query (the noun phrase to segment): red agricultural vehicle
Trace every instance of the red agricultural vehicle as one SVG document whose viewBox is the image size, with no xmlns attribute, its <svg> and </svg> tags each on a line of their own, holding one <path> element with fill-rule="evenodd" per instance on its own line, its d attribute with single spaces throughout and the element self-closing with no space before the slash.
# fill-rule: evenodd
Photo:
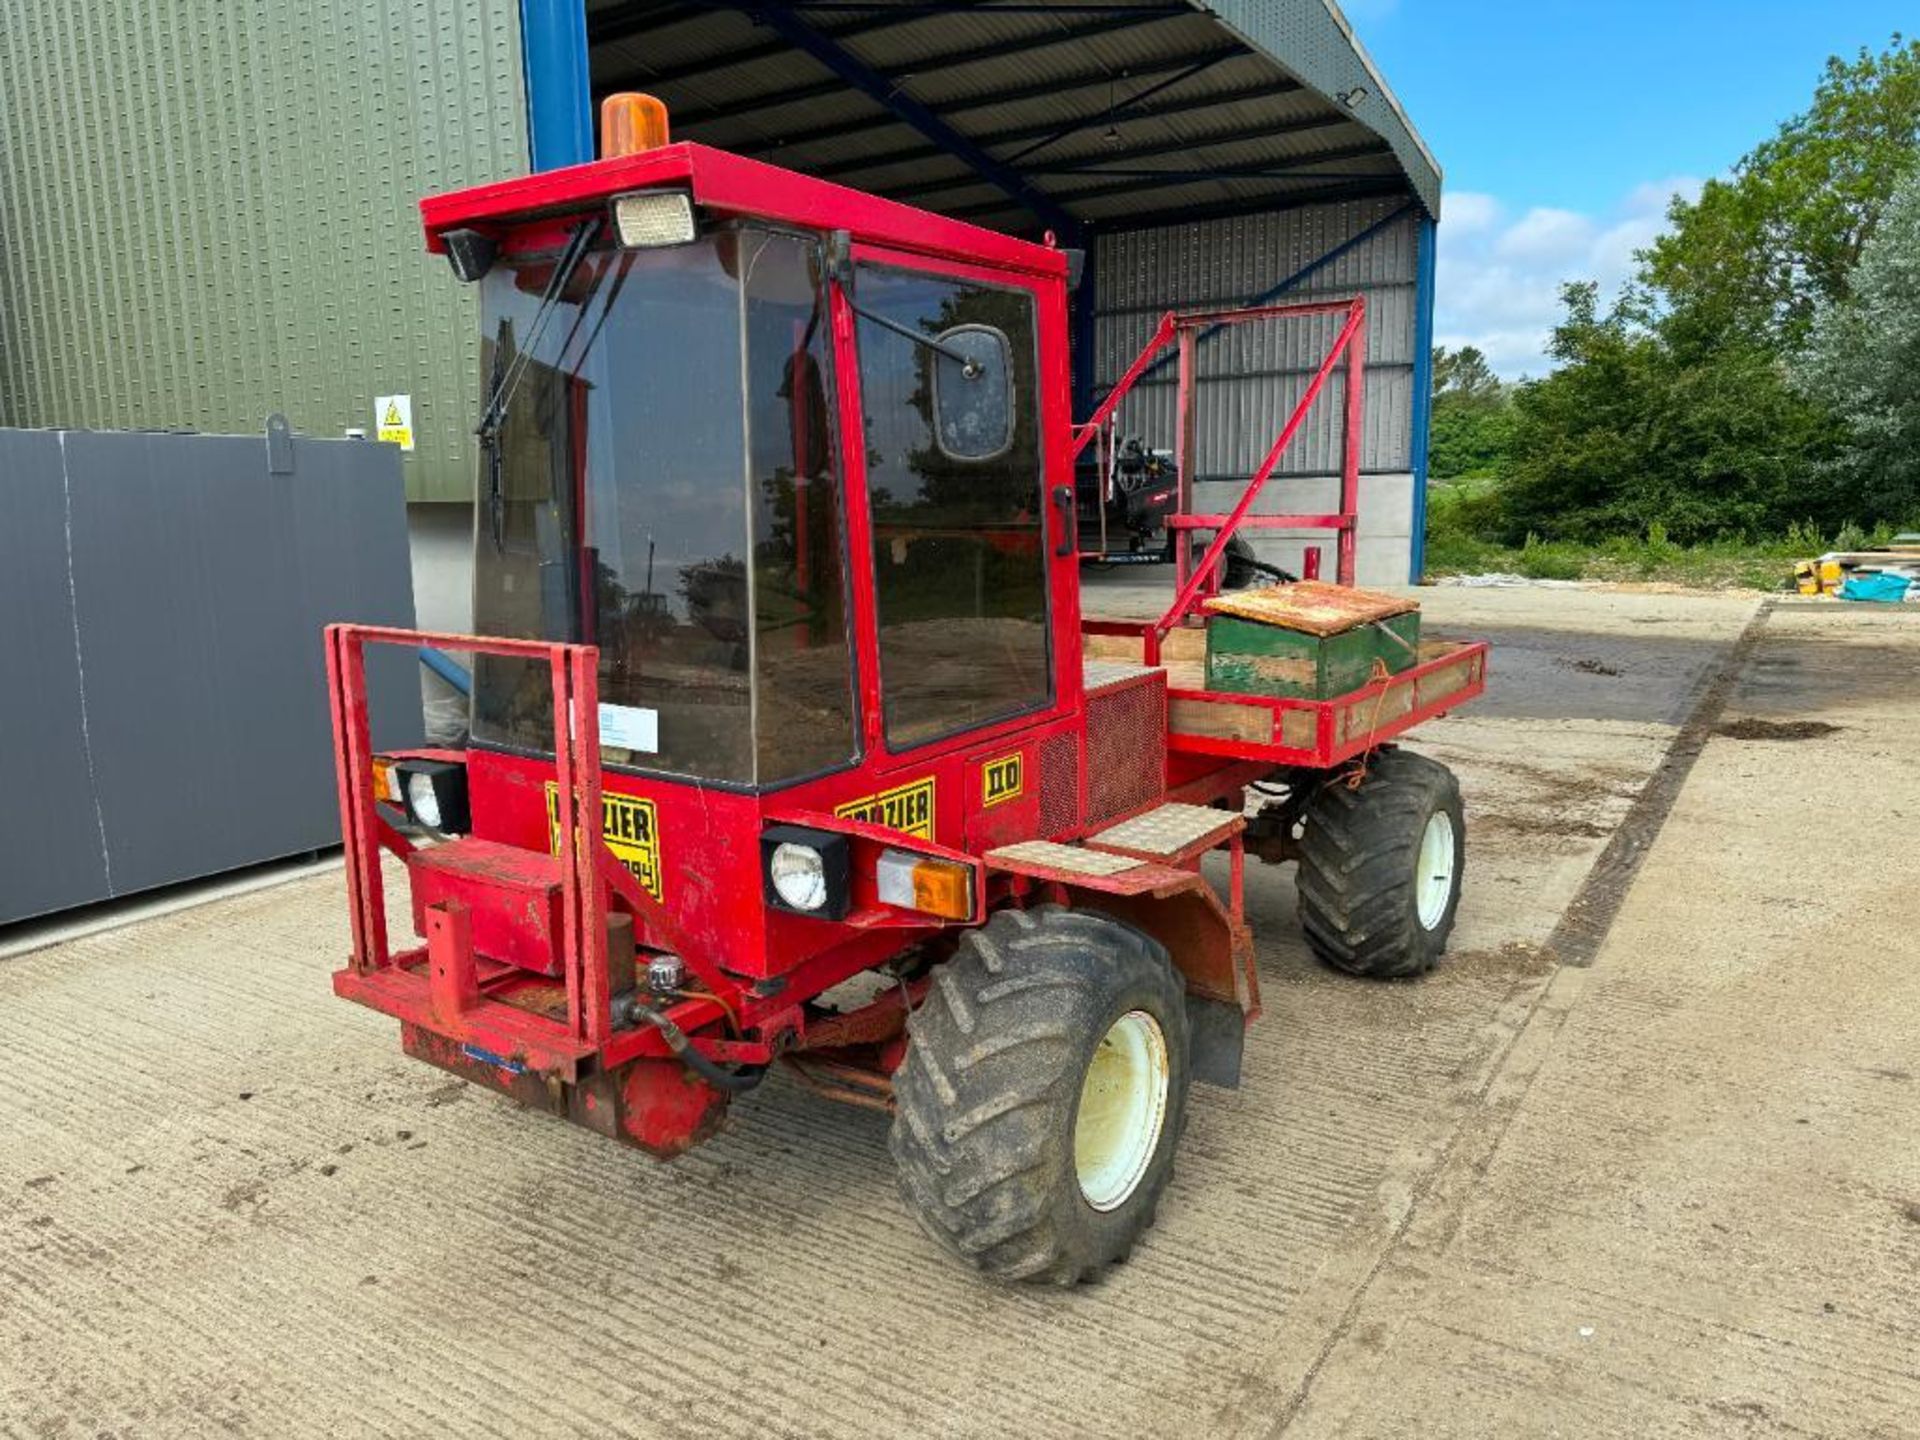
<svg viewBox="0 0 1920 1440">
<path fill-rule="evenodd" d="M 693 144 L 667 144 L 663 112 L 640 96 L 608 102 L 622 142 L 600 161 L 423 201 L 427 244 L 479 291 L 485 385 L 475 549 L 475 637 L 336 625 L 327 640 L 354 939 L 335 992 L 399 1019 L 408 1054 L 662 1157 L 699 1143 L 777 1060 L 822 1095 L 888 1112 L 904 1199 L 937 1242 L 991 1277 L 1071 1283 L 1124 1256 L 1155 1213 L 1195 1080 L 1233 1087 L 1260 995 L 1242 899 L 1243 857 L 1298 861 L 1305 934 L 1325 961 L 1365 975 L 1412 975 L 1435 962 L 1453 922 L 1465 849 L 1459 792 L 1448 771 L 1389 742 L 1483 688 L 1485 647 L 1428 643 L 1413 666 L 1326 701 L 1209 692 L 1199 675 L 1202 614 L 1229 538 L 1247 523 L 1326 527 L 1351 583 L 1361 387 L 1348 385 L 1346 476 L 1339 514 L 1253 517 L 1250 507 L 1336 365 L 1361 373 L 1362 303 L 1167 319 L 1149 352 L 1178 347 L 1183 419 L 1191 420 L 1193 344 L 1203 325 L 1331 312 L 1339 339 L 1234 512 L 1174 518 L 1215 537 L 1157 621 L 1082 616 L 1073 464 L 1149 357 L 1085 426 L 1068 415 L 1067 254 Z M 445 646 L 474 658 L 470 743 L 462 750 L 375 755 L 369 738 L 363 651 L 380 644 Z M 417 947 L 391 948 L 383 862 L 404 868 Z M 1200 871 L 1212 851 L 1224 851 L 1224 898 Z"/>
</svg>

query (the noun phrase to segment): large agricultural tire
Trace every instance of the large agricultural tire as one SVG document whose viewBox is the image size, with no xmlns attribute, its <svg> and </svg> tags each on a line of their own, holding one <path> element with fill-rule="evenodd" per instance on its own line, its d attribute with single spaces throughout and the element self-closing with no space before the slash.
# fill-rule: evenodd
<svg viewBox="0 0 1920 1440">
<path fill-rule="evenodd" d="M 962 1262 L 997 1280 L 1072 1285 L 1125 1258 L 1154 1217 L 1184 1122 L 1189 1082 L 1189 1028 L 1183 984 L 1160 943 L 1107 915 L 1046 905 L 1030 911 L 1004 910 L 964 937 L 952 959 L 936 969 L 925 1000 L 909 1019 L 909 1050 L 895 1077 L 896 1112 L 889 1138 L 903 1196 L 929 1235 Z"/>
<path fill-rule="evenodd" d="M 1337 776 L 1321 787 L 1306 809 L 1298 869 L 1300 917 L 1309 946 L 1323 961 L 1345 972 L 1372 978 L 1405 978 L 1429 971 L 1442 956 L 1457 913 L 1466 856 L 1464 813 L 1457 780 L 1444 765 L 1401 748 L 1375 751 L 1357 788 Z"/>
</svg>

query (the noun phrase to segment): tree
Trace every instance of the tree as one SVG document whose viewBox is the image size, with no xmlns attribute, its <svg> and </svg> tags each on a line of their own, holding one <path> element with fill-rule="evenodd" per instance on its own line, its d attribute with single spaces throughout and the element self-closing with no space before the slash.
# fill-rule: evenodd
<svg viewBox="0 0 1920 1440">
<path fill-rule="evenodd" d="M 1489 365 L 1483 352 L 1469 344 L 1454 352 L 1443 346 L 1435 346 L 1432 357 L 1433 391 L 1435 402 L 1452 402 L 1482 408 L 1494 408 L 1507 399 L 1506 387 Z"/>
<path fill-rule="evenodd" d="M 1739 162 L 1730 181 L 1709 181 L 1696 202 L 1675 201 L 1668 214 L 1671 229 L 1642 254 L 1642 278 L 1665 313 L 1664 338 L 1684 351 L 1700 351 L 1722 343 L 1759 344 L 1782 354 L 1803 345 L 1817 307 L 1844 298 L 1850 275 L 1881 222 L 1896 184 L 1920 145 L 1920 43 L 1895 35 L 1886 53 L 1876 56 L 1863 49 L 1852 62 L 1831 58 L 1807 112 L 1789 120 Z"/>
<path fill-rule="evenodd" d="M 1597 286 L 1580 282 L 1562 290 L 1567 312 L 1549 347 L 1560 368 L 1518 390 L 1504 505 L 1504 538 L 1515 543 L 1530 535 L 1592 542 L 1621 534 L 1641 534 L 1658 522 L 1675 540 L 1692 541 L 1730 532 L 1776 531 L 1820 511 L 1806 485 L 1809 456 L 1821 454 L 1829 428 L 1823 412 L 1789 388 L 1782 365 L 1761 346 L 1729 343 L 1707 358 L 1681 356 L 1647 320 L 1650 302 L 1643 291 L 1632 290 L 1606 314 L 1599 313 Z"/>
<path fill-rule="evenodd" d="M 1555 374 L 1517 389 L 1503 506 L 1506 535 L 1592 540 L 1662 525 L 1680 541 L 1739 531 L 1778 531 L 1801 519 L 1829 528 L 1909 516 L 1915 505 L 1920 416 L 1910 408 L 1919 353 L 1902 317 L 1912 314 L 1920 274 L 1906 256 L 1909 200 L 1894 195 L 1920 155 L 1920 44 L 1896 35 L 1885 53 L 1829 61 L 1809 106 L 1741 160 L 1730 180 L 1709 183 L 1697 200 L 1671 206 L 1670 229 L 1641 254 L 1637 280 L 1603 316 L 1593 285 L 1568 286 L 1566 317 L 1554 335 Z M 1866 281 L 1865 256 L 1876 256 L 1875 299 L 1850 298 Z"/>
<path fill-rule="evenodd" d="M 1845 296 L 1817 306 L 1807 347 L 1796 357 L 1792 373 L 1802 391 L 1837 414 L 1850 442 L 1823 472 L 1842 494 L 1857 497 L 1860 519 L 1920 520 L 1920 164 L 1899 185 L 1849 277 Z"/>
<path fill-rule="evenodd" d="M 1512 431 L 1511 393 L 1476 347 L 1465 346 L 1454 352 L 1440 345 L 1433 350 L 1433 388 L 1428 471 L 1431 478 L 1442 480 L 1498 475 L 1503 465 Z"/>
</svg>

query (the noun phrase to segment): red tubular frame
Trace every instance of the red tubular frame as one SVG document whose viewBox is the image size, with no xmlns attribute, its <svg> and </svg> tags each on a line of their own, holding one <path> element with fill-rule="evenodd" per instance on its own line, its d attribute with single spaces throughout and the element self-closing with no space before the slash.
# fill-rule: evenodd
<svg viewBox="0 0 1920 1440">
<path fill-rule="evenodd" d="M 1176 463 L 1179 479 L 1179 503 L 1166 525 L 1175 532 L 1206 528 L 1217 532 L 1205 555 L 1190 568 L 1186 545 L 1175 544 L 1176 599 L 1146 633 L 1144 663 L 1159 664 L 1160 640 L 1219 588 L 1220 563 L 1231 537 L 1243 527 L 1330 530 L 1336 533 L 1336 575 L 1340 585 L 1354 584 L 1358 483 L 1363 436 L 1366 305 L 1363 295 L 1349 300 L 1249 307 L 1245 309 L 1165 314 L 1148 342 L 1091 417 L 1075 429 L 1072 455 L 1076 458 L 1113 418 L 1120 404 L 1168 344 L 1176 345 L 1178 360 Z M 1346 321 L 1235 508 L 1227 514 L 1194 514 L 1191 508 L 1192 462 L 1194 456 L 1197 339 L 1202 330 L 1254 321 L 1342 314 Z M 1252 515 L 1252 506 L 1278 467 L 1342 357 L 1347 364 L 1340 507 L 1338 513 Z"/>
<path fill-rule="evenodd" d="M 351 965 L 333 975 L 335 993 L 467 1043 L 492 1057 L 575 1079 L 580 1061 L 599 1051 L 608 1065 L 636 1055 L 665 1055 L 665 1040 L 653 1029 L 615 1035 L 611 1018 L 606 917 L 610 890 L 674 948 L 714 995 L 737 1010 L 744 992 L 683 942 L 670 912 L 639 887 L 603 843 L 584 843 L 601 832 L 602 776 L 598 728 L 597 647 L 583 645 L 432 633 L 358 625 L 332 625 L 326 630 L 326 651 L 353 939 Z M 555 756 L 562 904 L 562 971 L 568 1001 L 564 1025 L 478 993 L 467 974 L 473 963 L 462 910 L 428 912 L 428 945 L 394 953 L 389 949 L 381 850 L 406 858 L 415 848 L 379 815 L 375 804 L 364 651 L 368 643 L 449 648 L 546 662 L 550 666 L 555 724 Z M 714 1001 L 694 998 L 670 1012 L 683 1027 L 709 1021 L 718 1008 Z M 449 1005 L 446 997 L 465 994 L 472 1003 Z"/>
</svg>

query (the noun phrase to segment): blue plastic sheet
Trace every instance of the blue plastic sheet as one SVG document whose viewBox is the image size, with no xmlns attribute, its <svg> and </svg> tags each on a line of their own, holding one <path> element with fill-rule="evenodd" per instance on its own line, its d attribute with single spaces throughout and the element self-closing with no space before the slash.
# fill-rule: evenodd
<svg viewBox="0 0 1920 1440">
<path fill-rule="evenodd" d="M 1839 596 L 1842 600 L 1881 603 L 1897 603 L 1905 600 L 1910 582 L 1903 576 L 1885 573 L 1870 573 L 1851 576 L 1842 585 Z"/>
</svg>

